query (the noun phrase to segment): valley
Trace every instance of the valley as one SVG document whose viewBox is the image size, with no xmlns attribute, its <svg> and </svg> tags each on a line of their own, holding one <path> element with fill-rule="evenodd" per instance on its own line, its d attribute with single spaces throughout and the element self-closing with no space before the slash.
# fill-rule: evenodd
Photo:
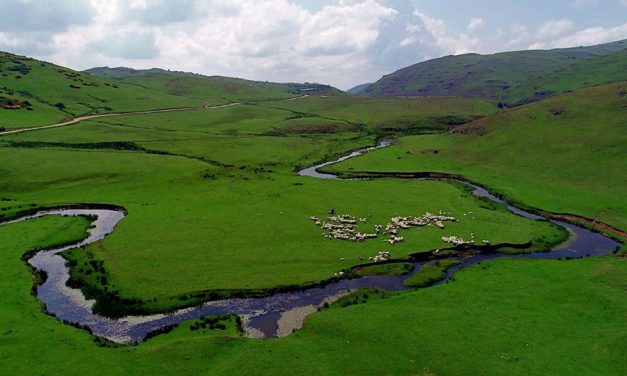
<svg viewBox="0 0 627 376">
<path fill-rule="evenodd" d="M 554 374 L 620 375 L 626 369 L 625 328 L 627 264 L 627 169 L 627 85 L 624 68 L 625 40 L 593 47 L 509 53 L 498 58 L 530 61 L 524 77 L 504 77 L 509 89 L 497 95 L 483 79 L 457 90 L 403 91 L 382 87 L 391 80 L 413 85 L 411 80 L 387 76 L 353 96 L 329 85 L 266 82 L 157 69 L 95 68 L 82 72 L 10 53 L 1 53 L 0 164 L 0 316 L 0 369 L 7 374 L 200 374 L 332 374 L 505 375 Z M 484 68 L 494 57 L 446 57 L 454 67 L 480 58 L 474 69 L 494 81 L 503 78 Z M 433 75 L 448 66 L 435 62 L 421 63 Z"/>
</svg>

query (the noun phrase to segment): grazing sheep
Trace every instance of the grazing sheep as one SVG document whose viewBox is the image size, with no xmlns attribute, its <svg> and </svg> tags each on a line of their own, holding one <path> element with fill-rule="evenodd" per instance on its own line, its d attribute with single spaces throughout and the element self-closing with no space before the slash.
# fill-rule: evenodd
<svg viewBox="0 0 627 376">
<path fill-rule="evenodd" d="M 377 255 L 373 257 L 369 257 L 369 260 L 376 263 L 377 262 L 388 261 L 390 258 L 390 253 L 386 251 L 380 251 Z"/>
<path fill-rule="evenodd" d="M 452 244 L 456 246 L 466 245 L 473 244 L 474 240 L 467 241 L 462 238 L 455 236 L 451 236 L 447 237 L 440 237 L 443 242 Z"/>
<path fill-rule="evenodd" d="M 328 239 L 332 239 L 361 242 L 373 238 L 377 238 L 379 234 L 383 233 L 391 236 L 385 241 L 392 245 L 404 241 L 404 237 L 398 236 L 398 231 L 402 229 L 409 229 L 413 227 L 436 226 L 442 229 L 444 228 L 444 222 L 452 222 L 458 220 L 454 217 L 449 215 L 442 210 L 439 210 L 439 216 L 428 212 L 421 216 L 415 217 L 408 217 L 394 216 L 385 226 L 376 224 L 374 227 L 375 233 L 357 232 L 357 222 L 366 223 L 371 214 L 369 213 L 368 217 L 361 217 L 357 218 L 348 214 L 335 214 L 335 209 L 329 211 L 330 216 L 323 220 L 315 216 L 308 217 L 326 232 L 322 235 Z M 474 233 L 470 236 L 474 238 Z"/>
</svg>

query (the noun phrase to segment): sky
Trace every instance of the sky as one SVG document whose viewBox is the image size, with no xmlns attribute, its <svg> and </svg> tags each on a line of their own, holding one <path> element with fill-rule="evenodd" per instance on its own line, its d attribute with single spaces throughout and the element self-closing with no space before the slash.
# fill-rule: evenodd
<svg viewBox="0 0 627 376">
<path fill-rule="evenodd" d="M 355 85 L 375 81 L 384 75 L 406 66 L 441 56 L 468 53 L 490 53 L 514 50 L 555 48 L 598 44 L 627 38 L 627 0 L 520 0 L 516 1 L 472 0 L 113 0 L 0 0 L 0 50 L 30 56 L 79 70 L 100 66 L 125 66 L 138 69 L 155 67 L 213 75 L 220 75 L 275 82 L 315 82 L 329 84 L 345 90 Z"/>
</svg>

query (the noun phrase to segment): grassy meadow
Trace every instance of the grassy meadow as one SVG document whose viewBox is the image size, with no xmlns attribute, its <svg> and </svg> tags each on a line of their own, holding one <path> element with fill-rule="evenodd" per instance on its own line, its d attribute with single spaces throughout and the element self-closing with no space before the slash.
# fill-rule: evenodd
<svg viewBox="0 0 627 376">
<path fill-rule="evenodd" d="M 534 104 L 505 111 L 443 134 L 410 136 L 398 139 L 393 146 L 328 168 L 337 171 L 387 171 L 404 172 L 429 171 L 461 174 L 483 184 L 513 200 L 529 206 L 559 213 L 572 213 L 604 222 L 623 230 L 627 229 L 627 199 L 625 195 L 627 150 L 624 146 L 627 142 L 627 93 L 627 84 L 619 83 L 564 95 Z"/>
<path fill-rule="evenodd" d="M 88 291 L 118 291 L 120 296 L 141 300 L 143 309 L 157 311 L 190 304 L 190 300 L 180 300 L 189 293 L 203 291 L 255 290 L 316 283 L 330 278 L 337 272 L 346 270 L 385 249 L 395 258 L 446 246 L 440 237 L 454 235 L 468 238 L 472 234 L 493 243 L 557 243 L 564 237 L 563 231 L 547 223 L 531 221 L 511 214 L 501 207 L 473 197 L 463 186 L 449 182 L 384 180 L 368 181 L 327 181 L 297 176 L 293 171 L 296 166 L 306 166 L 348 150 L 373 144 L 377 134 L 363 129 L 347 132 L 295 135 L 283 135 L 274 131 L 292 112 L 270 106 L 241 105 L 228 108 L 163 114 L 135 115 L 82 123 L 73 126 L 4 137 L 0 142 L 1 173 L 5 176 L 0 189 L 9 200 L 3 203 L 2 213 L 8 217 L 34 205 L 42 207 L 71 203 L 109 203 L 125 207 L 130 214 L 105 241 L 87 247 L 87 253 L 77 250 L 68 255 L 80 268 L 73 268 L 73 280 Z M 390 246 L 381 237 L 361 243 L 325 239 L 320 228 L 308 219 L 312 215 L 325 216 L 330 209 L 370 219 L 360 229 L 371 232 L 375 224 L 385 225 L 395 215 L 416 215 L 443 210 L 461 219 L 442 230 L 435 228 L 414 229 L 403 232 L 406 242 Z M 86 257 L 104 261 L 108 286 L 101 286 L 99 274 L 89 269 Z M 435 113 L 438 107 L 430 102 L 410 109 L 416 113 Z M 302 99 L 301 107 L 316 106 L 317 99 Z M 469 100 L 457 102 L 463 115 Z M 375 121 L 363 127 L 375 127 Z"/>
<path fill-rule="evenodd" d="M 432 288 L 384 295 L 369 293 L 365 304 L 335 305 L 311 316 L 302 329 L 285 338 L 268 340 L 247 339 L 240 337 L 233 321 L 222 321 L 225 328 L 190 330 L 198 321 L 184 323 L 173 331 L 136 346 L 111 346 L 93 339 L 88 333 L 63 324 L 42 312 L 39 302 L 29 293 L 34 279 L 20 256 L 25 250 L 51 245 L 52 240 L 73 241 L 85 231 L 85 224 L 76 218 L 49 217 L 7 226 L 0 226 L 0 276 L 3 298 L 0 302 L 0 367 L 5 374 L 84 374 L 105 375 L 142 374 L 163 375 L 175 373 L 206 374 L 231 374 L 235 373 L 274 374 L 279 370 L 288 374 L 325 374 L 510 375 L 549 374 L 622 375 L 626 365 L 626 338 L 624 334 L 626 304 L 624 278 L 627 266 L 624 259 L 608 258 L 562 261 L 521 260 L 496 260 L 461 270 L 452 282 Z"/>
</svg>

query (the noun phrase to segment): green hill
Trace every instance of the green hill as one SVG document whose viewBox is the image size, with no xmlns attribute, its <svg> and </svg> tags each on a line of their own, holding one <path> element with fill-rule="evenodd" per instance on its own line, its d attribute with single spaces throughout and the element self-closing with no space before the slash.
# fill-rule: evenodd
<svg viewBox="0 0 627 376">
<path fill-rule="evenodd" d="M 371 96 L 454 96 L 491 98 L 503 102 L 508 105 L 514 105 L 543 98 L 552 94 L 574 89 L 607 83 L 616 80 L 627 79 L 624 60 L 627 39 L 616 42 L 594 46 L 547 50 L 534 50 L 507 52 L 488 55 L 470 54 L 455 56 L 448 56 L 412 65 L 385 76 L 365 89 L 362 93 Z"/>
<path fill-rule="evenodd" d="M 197 99 L 185 98 L 120 82 L 113 82 L 49 63 L 0 51 L 0 126 L 7 129 L 48 124 L 86 114 L 108 112 L 116 112 L 192 106 L 199 106 L 203 103 Z"/>
<path fill-rule="evenodd" d="M 358 85 L 348 90 L 347 89 L 347 93 L 356 95 L 361 94 L 369 88 L 372 83 L 368 83 L 364 84 Z"/>
<path fill-rule="evenodd" d="M 207 76 L 186 72 L 172 71 L 155 68 L 143 70 L 121 67 L 116 68 L 100 67 L 86 70 L 85 73 L 98 77 L 114 79 L 120 82 L 137 85 L 146 88 L 168 93 L 174 95 L 190 97 L 212 102 L 221 101 L 255 101 L 286 98 L 308 94 L 323 95 L 336 95 L 342 92 L 328 85 L 312 83 L 279 83 L 255 81 L 221 76 Z"/>
<path fill-rule="evenodd" d="M 143 77 L 152 76 L 160 74 L 182 77 L 197 76 L 201 76 L 189 72 L 165 70 L 164 69 L 156 68 L 137 70 L 132 68 L 124 67 L 108 68 L 110 67 L 96 67 L 88 69 L 83 72 L 93 76 L 110 79 L 121 79 L 131 77 Z"/>
<path fill-rule="evenodd" d="M 392 147 L 335 165 L 334 169 L 345 171 L 396 171 L 403 172 L 432 171 L 462 174 L 495 190 L 514 200 L 530 206 L 560 213 L 572 213 L 604 222 L 623 230 L 627 230 L 627 198 L 624 193 L 627 182 L 627 147 L 627 81 L 561 95 L 540 102 L 503 111 L 457 128 L 451 133 L 400 138 Z"/>
<path fill-rule="evenodd" d="M 589 60 L 585 60 L 572 64 L 549 73 L 526 81 L 510 89 L 507 96 L 510 103 L 516 105 L 536 101 L 549 96 L 592 86 L 608 84 L 627 79 L 627 48 L 621 51 Z"/>
<path fill-rule="evenodd" d="M 0 52 L 0 130 L 51 124 L 83 115 L 112 112 L 122 112 L 183 107 L 199 107 L 205 104 L 217 105 L 235 102 L 250 102 L 291 98 L 304 95 L 337 95 L 342 92 L 330 86 L 312 83 L 276 83 L 252 81 L 242 79 L 218 76 L 209 77 L 187 72 L 169 71 L 161 69 L 136 70 L 129 68 L 94 68 L 84 72 L 80 72 L 50 63 L 5 52 Z"/>
</svg>

